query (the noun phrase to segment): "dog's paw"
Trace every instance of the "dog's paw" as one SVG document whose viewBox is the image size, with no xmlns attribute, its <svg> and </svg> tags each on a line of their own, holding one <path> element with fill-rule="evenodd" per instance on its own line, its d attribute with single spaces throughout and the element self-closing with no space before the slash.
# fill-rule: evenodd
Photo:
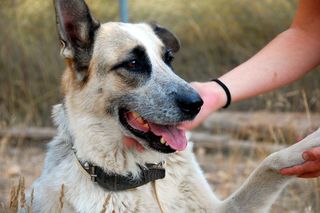
<svg viewBox="0 0 320 213">
<path fill-rule="evenodd" d="M 265 163 L 272 169 L 277 170 L 279 170 L 283 168 L 291 167 L 296 165 L 301 164 L 305 161 L 302 156 L 303 152 L 304 152 L 311 149 L 315 147 L 320 147 L 320 128 L 313 133 L 309 135 L 305 138 L 299 142 L 279 151 L 272 154 L 267 158 Z"/>
</svg>

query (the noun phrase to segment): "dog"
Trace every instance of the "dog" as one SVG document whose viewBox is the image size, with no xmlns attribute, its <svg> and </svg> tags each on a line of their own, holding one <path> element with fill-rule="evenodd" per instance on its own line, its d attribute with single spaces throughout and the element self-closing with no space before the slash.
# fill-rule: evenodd
<svg viewBox="0 0 320 213">
<path fill-rule="evenodd" d="M 320 137 L 319 130 L 300 142 L 270 155 L 253 172 L 239 189 L 226 199 L 221 201 L 212 192 L 192 152 L 192 143 L 188 141 L 185 132 L 176 127 L 182 122 L 193 119 L 200 110 L 203 102 L 198 94 L 190 85 L 175 74 L 171 65 L 174 55 L 180 49 L 180 44 L 176 36 L 164 27 L 153 24 L 140 23 L 136 24 L 109 22 L 102 25 L 92 16 L 84 0 L 55 0 L 57 27 L 61 44 L 61 54 L 65 59 L 67 67 L 62 78 L 63 103 L 55 106 L 53 110 L 53 116 L 59 132 L 49 145 L 44 167 L 40 177 L 33 184 L 34 193 L 32 200 L 32 212 L 94 212 L 216 212 L 221 213 L 244 212 L 267 212 L 281 191 L 293 178 L 281 175 L 279 169 L 303 163 L 302 155 L 303 151 L 319 145 Z M 136 139 L 145 150 L 141 151 L 127 147 L 122 141 L 125 136 Z"/>
</svg>

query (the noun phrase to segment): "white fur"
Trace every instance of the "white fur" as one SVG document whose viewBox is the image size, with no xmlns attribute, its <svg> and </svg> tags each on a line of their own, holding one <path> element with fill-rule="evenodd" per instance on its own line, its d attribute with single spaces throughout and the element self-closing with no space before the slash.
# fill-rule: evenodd
<svg viewBox="0 0 320 213">
<path fill-rule="evenodd" d="M 134 149 L 129 149 L 122 144 L 124 134 L 129 134 L 121 125 L 115 115 L 106 113 L 105 108 L 111 98 L 118 97 L 133 92 L 122 83 L 114 73 L 106 68 L 115 64 L 136 45 L 141 45 L 145 48 L 152 65 L 152 74 L 147 83 L 135 89 L 135 95 L 140 95 L 138 110 L 150 110 L 153 116 L 162 116 L 167 118 L 169 113 L 174 120 L 177 111 L 174 104 L 169 107 L 170 102 L 175 102 L 162 90 L 167 89 L 166 85 L 172 89 L 171 93 L 189 87 L 186 82 L 176 76 L 169 67 L 163 61 L 160 53 L 163 45 L 159 38 L 153 33 L 151 27 L 145 24 L 127 24 L 109 23 L 101 26 L 97 34 L 92 58 L 91 77 L 83 89 L 70 86 L 65 97 L 64 105 L 57 105 L 54 109 L 54 116 L 55 122 L 58 126 L 58 134 L 50 144 L 41 176 L 33 184 L 34 191 L 33 211 L 46 213 L 57 212 L 60 206 L 61 186 L 64 185 L 63 206 L 62 212 L 76 212 L 93 213 L 100 212 L 103 208 L 106 198 L 110 197 L 106 212 L 189 212 L 217 212 L 221 213 L 244 212 L 267 212 L 281 191 L 292 178 L 280 175 L 279 169 L 302 163 L 302 152 L 319 145 L 320 137 L 320 129 L 299 143 L 273 154 L 266 158 L 239 189 L 224 201 L 220 201 L 212 192 L 198 164 L 192 151 L 192 143 L 183 151 L 170 154 L 162 154 L 147 148 L 142 154 Z M 81 172 L 72 151 L 72 145 L 76 150 L 78 159 L 89 161 L 101 167 L 107 171 L 125 175 L 131 172 L 135 177 L 139 175 L 140 170 L 137 164 L 156 163 L 165 160 L 166 177 L 156 181 L 131 190 L 116 192 L 105 191 Z M 169 110 L 163 116 L 158 108 Z M 103 93 L 96 93 L 100 87 Z M 159 100 L 166 104 L 159 106 Z M 146 106 L 142 105 L 147 101 L 151 101 Z"/>
<path fill-rule="evenodd" d="M 300 142 L 281 151 L 274 153 L 264 160 L 258 168 L 252 173 L 244 184 L 234 193 L 230 197 L 223 201 L 219 201 L 211 191 L 209 186 L 205 179 L 201 170 L 198 165 L 192 152 L 192 145 L 191 143 L 185 151 L 169 155 L 166 160 L 166 178 L 156 181 L 156 188 L 158 193 L 158 197 L 164 212 L 267 212 L 279 193 L 292 178 L 280 175 L 278 171 L 280 168 L 292 166 L 303 162 L 301 155 L 303 151 L 319 145 L 320 137 L 320 130 L 317 131 Z M 52 156 L 57 147 L 64 148 L 68 148 L 69 144 L 63 144 L 70 139 L 66 129 L 61 132 L 62 129 L 68 127 L 60 125 L 59 129 L 60 134 L 51 142 L 45 168 L 41 176 L 31 187 L 35 189 L 34 208 L 34 212 L 55 212 L 59 206 L 59 201 L 61 185 L 64 184 L 65 188 L 64 203 L 63 212 L 100 212 L 109 193 L 112 195 L 106 211 L 111 213 L 114 209 L 117 212 L 160 212 L 151 183 L 145 185 L 132 190 L 121 192 L 107 192 L 94 183 L 80 171 L 71 152 L 69 152 L 59 164 L 54 166 L 52 164 L 56 156 Z M 64 112 L 59 105 L 56 120 L 64 120 Z"/>
</svg>

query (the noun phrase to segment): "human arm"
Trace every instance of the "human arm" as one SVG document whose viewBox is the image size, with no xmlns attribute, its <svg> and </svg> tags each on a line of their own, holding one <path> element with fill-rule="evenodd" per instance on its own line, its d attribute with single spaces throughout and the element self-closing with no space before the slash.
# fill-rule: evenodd
<svg viewBox="0 0 320 213">
<path fill-rule="evenodd" d="M 289 29 L 280 34 L 259 52 L 247 61 L 232 70 L 219 78 L 229 88 L 232 98 L 232 103 L 253 97 L 284 86 L 296 81 L 320 63 L 320 1 L 316 0 L 301 0 L 296 14 L 292 24 Z M 184 128 L 191 129 L 198 125 L 210 114 L 214 111 L 222 107 L 226 102 L 226 95 L 222 88 L 214 82 L 201 83 L 195 82 L 191 84 L 200 94 L 204 101 L 204 104 L 200 112 L 194 121 L 183 124 Z M 317 147 L 304 152 L 303 157 L 306 161 L 305 163 L 289 168 L 282 169 L 280 172 L 285 175 L 295 175 L 301 177 L 307 178 L 320 176 L 320 148 Z"/>
<path fill-rule="evenodd" d="M 320 63 L 320 1 L 316 0 L 301 0 L 296 14 L 292 24 L 289 29 L 280 34 L 275 38 L 259 52 L 247 61 L 232 70 L 219 78 L 230 90 L 232 98 L 232 103 L 253 97 L 284 86 L 296 81 Z M 183 125 L 185 128 L 190 129 L 198 125 L 210 114 L 214 111 L 222 107 L 226 102 L 226 95 L 222 88 L 214 82 L 208 82 L 202 83 L 194 82 L 192 84 L 204 100 L 204 105 L 198 116 L 194 121 Z"/>
</svg>

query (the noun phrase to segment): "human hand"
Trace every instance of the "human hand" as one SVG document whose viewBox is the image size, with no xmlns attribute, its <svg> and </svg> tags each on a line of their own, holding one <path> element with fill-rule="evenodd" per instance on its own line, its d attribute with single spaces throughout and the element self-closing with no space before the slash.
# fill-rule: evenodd
<svg viewBox="0 0 320 213">
<path fill-rule="evenodd" d="M 320 175 L 320 147 L 316 147 L 311 149 L 304 152 L 302 156 L 305 161 L 303 164 L 292 166 L 294 167 L 285 168 L 280 170 L 280 173 L 284 175 L 293 176 L 297 176 L 303 178 L 310 178 L 319 177 Z"/>
<path fill-rule="evenodd" d="M 202 83 L 198 82 L 193 82 L 189 84 L 199 93 L 204 102 L 203 106 L 202 106 L 200 111 L 194 120 L 190 121 L 183 122 L 179 127 L 185 129 L 190 130 L 196 127 L 206 119 L 211 113 L 225 105 L 227 99 L 226 96 L 225 91 L 215 82 L 206 82 Z"/>
</svg>

